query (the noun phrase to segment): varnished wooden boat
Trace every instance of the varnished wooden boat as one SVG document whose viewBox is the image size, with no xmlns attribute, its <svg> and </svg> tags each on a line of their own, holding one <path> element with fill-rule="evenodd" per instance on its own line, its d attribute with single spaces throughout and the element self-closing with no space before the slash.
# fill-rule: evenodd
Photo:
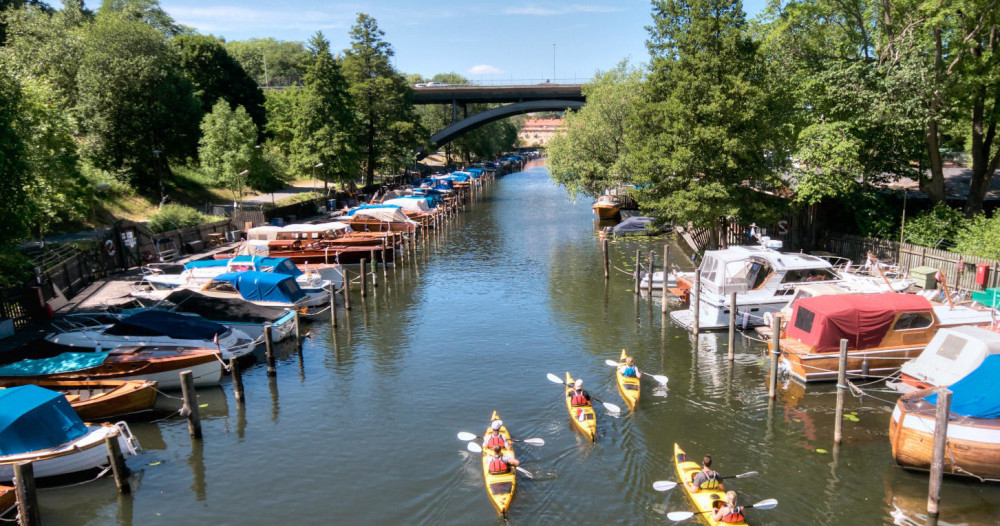
<svg viewBox="0 0 1000 526">
<path fill-rule="evenodd" d="M 46 380 L 20 379 L 0 381 L 0 388 L 8 388 L 21 385 L 34 384 L 63 394 L 80 417 L 86 421 L 106 420 L 153 410 L 157 395 L 155 382 L 139 380 L 128 381 L 114 380 Z"/>
<path fill-rule="evenodd" d="M 16 507 L 16 499 L 15 490 L 13 487 L 9 486 L 0 485 L 0 517 L 6 517 Z"/>
<path fill-rule="evenodd" d="M 608 195 L 601 195 L 592 207 L 593 210 L 600 220 L 607 220 L 614 219 L 620 215 L 620 210 L 618 201 L 616 196 Z"/>
</svg>

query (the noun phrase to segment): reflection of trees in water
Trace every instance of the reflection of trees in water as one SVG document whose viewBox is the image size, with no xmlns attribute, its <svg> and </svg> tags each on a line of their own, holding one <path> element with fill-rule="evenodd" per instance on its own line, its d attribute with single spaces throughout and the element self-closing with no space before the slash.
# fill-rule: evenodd
<svg viewBox="0 0 1000 526">
<path fill-rule="evenodd" d="M 995 484 L 982 484 L 975 480 L 950 477 L 945 477 L 939 502 L 940 512 L 937 525 L 944 526 L 977 525 L 996 524 L 1000 513 L 1000 495 Z M 922 526 L 929 524 L 926 512 L 928 484 L 928 476 L 926 472 L 909 472 L 893 465 L 884 475 L 884 502 L 888 508 L 886 520 L 898 525 Z"/>
</svg>

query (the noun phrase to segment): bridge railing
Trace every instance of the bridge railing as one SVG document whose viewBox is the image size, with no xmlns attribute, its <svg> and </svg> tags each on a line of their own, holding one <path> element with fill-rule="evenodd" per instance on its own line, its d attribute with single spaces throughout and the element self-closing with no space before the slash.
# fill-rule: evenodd
<svg viewBox="0 0 1000 526">
<path fill-rule="evenodd" d="M 460 84 L 456 83 L 441 83 L 437 85 L 425 87 L 460 87 L 467 86 L 471 87 L 506 86 L 558 85 L 580 85 L 588 82 L 593 79 L 587 78 L 573 78 L 565 78 L 551 79 L 545 78 L 523 79 L 513 79 L 469 80 L 468 82 Z"/>
</svg>

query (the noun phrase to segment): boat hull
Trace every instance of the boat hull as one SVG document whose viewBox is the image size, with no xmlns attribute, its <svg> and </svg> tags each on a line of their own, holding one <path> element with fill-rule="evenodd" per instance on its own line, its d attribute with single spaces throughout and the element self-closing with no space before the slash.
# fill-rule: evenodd
<svg viewBox="0 0 1000 526">
<path fill-rule="evenodd" d="M 5 388 L 21 385 L 34 384 L 64 394 L 80 418 L 85 421 L 97 421 L 123 417 L 153 410 L 157 396 L 154 382 L 138 380 L 133 381 L 97 380 L 44 380 L 24 379 L 0 382 L 0 387 Z"/>
<path fill-rule="evenodd" d="M 607 205 L 602 205 L 596 204 L 591 207 L 600 220 L 607 220 L 614 219 L 620 216 L 620 212 L 619 208 L 613 206 Z"/>
<path fill-rule="evenodd" d="M 624 401 L 630 410 L 634 410 L 640 397 L 640 378 L 626 377 L 622 375 L 620 368 L 618 368 L 615 373 L 619 391 Z M 620 357 L 619 363 L 623 364 L 627 356 L 626 351 L 623 350 Z"/>
<path fill-rule="evenodd" d="M 1000 478 L 1000 420 L 956 417 L 948 423 L 946 453 L 944 460 L 944 472 L 948 474 L 989 478 Z M 893 411 L 890 426 L 890 440 L 893 457 L 899 465 L 909 469 L 930 470 L 934 439 L 935 417 L 936 406 L 914 400 L 923 397 L 923 393 L 917 392 L 903 397 L 898 401 Z"/>
<path fill-rule="evenodd" d="M 698 516 L 707 524 L 712 526 L 725 524 L 746 525 L 745 521 L 734 523 L 723 523 L 713 519 L 711 513 L 717 506 L 725 504 L 725 494 L 722 489 L 714 490 L 699 490 L 692 492 L 684 482 L 691 482 L 693 478 L 701 469 L 700 465 L 690 460 L 679 445 L 674 443 L 674 457 L 678 484 L 682 485 L 686 494 L 698 512 Z"/>
<path fill-rule="evenodd" d="M 513 499 L 516 487 L 516 469 L 511 469 L 509 473 L 493 474 L 489 472 L 489 464 L 492 452 L 484 448 L 482 455 L 482 463 L 486 490 L 494 507 L 502 516 L 506 516 Z M 508 443 L 512 446 L 511 438 L 506 426 L 501 426 L 499 433 L 505 437 Z M 513 448 L 511 447 L 503 450 L 503 454 L 515 459 Z M 491 423 L 499 418 L 495 410 L 491 419 Z M 484 436 L 490 432 L 489 425 L 485 431 Z"/>
<path fill-rule="evenodd" d="M 878 348 L 865 350 L 848 350 L 847 377 L 884 377 L 898 372 L 903 363 L 918 356 L 926 346 L 915 347 Z M 803 353 L 793 349 L 782 348 L 782 357 L 778 366 L 800 382 L 836 381 L 839 373 L 839 352 L 817 353 Z"/>
<path fill-rule="evenodd" d="M 20 462 L 33 462 L 34 477 L 38 480 L 68 476 L 101 470 L 109 465 L 108 454 L 104 442 L 105 438 L 116 434 L 122 453 L 126 458 L 137 453 L 136 446 L 127 439 L 124 433 L 119 432 L 119 426 L 126 426 L 122 423 L 114 425 L 108 424 L 96 426 L 88 426 L 88 433 L 79 439 L 50 449 L 0 457 L 0 481 L 11 481 L 13 477 L 13 464 Z"/>
</svg>

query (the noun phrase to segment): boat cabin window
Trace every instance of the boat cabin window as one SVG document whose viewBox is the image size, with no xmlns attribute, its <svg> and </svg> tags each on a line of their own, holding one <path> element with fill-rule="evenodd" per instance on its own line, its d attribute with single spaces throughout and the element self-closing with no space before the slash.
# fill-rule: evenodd
<svg viewBox="0 0 1000 526">
<path fill-rule="evenodd" d="M 204 290 L 208 291 L 226 293 L 237 293 L 236 289 L 230 282 L 222 281 L 214 281 L 207 284 Z"/>
<path fill-rule="evenodd" d="M 959 355 L 966 344 L 968 340 L 953 334 L 948 334 L 936 352 L 937 355 L 950 360 L 956 360 Z"/>
<path fill-rule="evenodd" d="M 760 288 L 767 280 L 774 271 L 768 263 L 760 261 L 753 261 L 735 276 L 746 282 L 751 290 Z"/>
<path fill-rule="evenodd" d="M 917 312 L 907 312 L 900 314 L 893 327 L 893 331 L 899 331 L 923 329 L 927 328 L 933 325 L 934 321 L 933 315 L 929 312 L 925 311 L 919 311 Z"/>
<path fill-rule="evenodd" d="M 714 283 L 716 278 L 718 266 L 718 260 L 710 256 L 704 259 L 701 266 L 702 272 L 702 280 L 710 283 Z"/>
<path fill-rule="evenodd" d="M 804 332 L 809 333 L 814 321 L 815 315 L 816 314 L 805 308 L 799 307 L 795 315 L 795 319 L 794 326 Z"/>
<path fill-rule="evenodd" d="M 798 269 L 788 270 L 783 277 L 781 283 L 807 282 L 816 282 L 836 280 L 839 279 L 830 269 L 824 268 L 818 268 L 814 269 Z"/>
</svg>

